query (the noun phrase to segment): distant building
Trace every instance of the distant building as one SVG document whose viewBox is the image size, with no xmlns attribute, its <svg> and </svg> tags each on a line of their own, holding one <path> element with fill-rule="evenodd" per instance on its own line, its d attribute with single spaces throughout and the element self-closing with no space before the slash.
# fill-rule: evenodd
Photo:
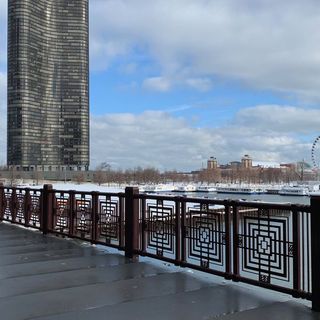
<svg viewBox="0 0 320 320">
<path fill-rule="evenodd" d="M 253 167 L 268 168 L 280 169 L 281 164 L 277 162 L 267 161 L 253 161 L 252 164 Z"/>
<path fill-rule="evenodd" d="M 67 170 L 87 170 L 89 165 L 89 74 L 88 49 L 89 45 L 88 6 L 88 0 L 9 0 L 8 5 L 8 138 L 7 161 L 8 166 L 25 171 L 42 170 L 46 171 Z"/>
<path fill-rule="evenodd" d="M 210 157 L 210 158 L 207 162 L 207 169 L 209 170 L 213 170 L 218 168 L 218 163 L 216 158 L 214 157 Z"/>
<path fill-rule="evenodd" d="M 231 161 L 230 164 L 229 168 L 230 166 L 232 169 L 236 169 L 240 167 L 241 166 L 241 162 L 237 161 Z"/>
<path fill-rule="evenodd" d="M 198 173 L 204 172 L 212 174 L 219 173 L 219 177 L 216 181 L 222 181 L 230 183 L 240 183 L 244 182 L 251 183 L 259 183 L 263 182 L 270 183 L 279 183 L 284 181 L 287 183 L 290 181 L 295 181 L 299 180 L 302 181 L 319 179 L 318 173 L 314 171 L 311 166 L 304 162 L 292 163 L 281 163 L 270 161 L 253 161 L 251 157 L 247 154 L 241 158 L 241 161 L 232 161 L 226 164 L 218 164 L 216 157 L 211 157 L 207 162 L 207 169 L 204 169 Z M 213 171 L 216 167 L 219 170 Z"/>
<path fill-rule="evenodd" d="M 284 170 L 296 170 L 296 164 L 294 163 L 281 163 L 280 166 L 281 169 Z"/>
<path fill-rule="evenodd" d="M 248 155 L 246 153 L 246 156 L 245 154 L 241 160 L 241 167 L 247 169 L 251 169 L 252 167 L 252 158 Z"/>
</svg>

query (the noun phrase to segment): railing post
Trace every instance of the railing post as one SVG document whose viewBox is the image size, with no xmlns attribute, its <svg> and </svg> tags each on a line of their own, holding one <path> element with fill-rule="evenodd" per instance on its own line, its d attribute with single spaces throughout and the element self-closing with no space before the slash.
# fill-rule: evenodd
<svg viewBox="0 0 320 320">
<path fill-rule="evenodd" d="M 142 254 L 145 254 L 147 249 L 146 236 L 147 223 L 146 218 L 146 199 L 143 198 L 141 201 L 141 239 L 141 248 Z"/>
<path fill-rule="evenodd" d="M 14 223 L 16 220 L 17 211 L 18 203 L 16 189 L 15 187 L 12 188 L 12 192 L 11 194 L 9 206 L 11 214 L 11 223 Z"/>
<path fill-rule="evenodd" d="M 124 210 L 125 206 L 125 199 L 123 196 L 119 196 L 119 216 L 118 220 L 119 226 L 119 247 L 122 249 L 124 249 L 125 245 L 125 214 Z"/>
<path fill-rule="evenodd" d="M 239 239 L 240 241 L 238 232 L 239 226 L 239 216 L 238 207 L 235 203 L 232 205 L 233 223 L 233 271 L 232 280 L 238 282 L 239 280 Z"/>
<path fill-rule="evenodd" d="M 69 193 L 69 237 L 71 237 L 73 236 L 75 231 L 74 228 L 75 213 L 77 209 L 76 206 L 76 202 L 75 195 L 76 191 L 74 190 L 70 190 Z"/>
<path fill-rule="evenodd" d="M 132 259 L 138 259 L 137 251 L 139 244 L 139 204 L 138 199 L 134 197 L 139 194 L 139 189 L 135 187 L 127 187 L 125 190 L 125 257 Z"/>
<path fill-rule="evenodd" d="M 92 237 L 91 243 L 96 243 L 98 236 L 98 225 L 99 217 L 98 213 L 99 209 L 99 193 L 97 192 L 93 192 L 92 195 Z"/>
<path fill-rule="evenodd" d="M 311 248 L 312 270 L 312 276 L 311 274 L 312 282 L 312 309 L 315 311 L 320 311 L 320 271 L 319 273 L 320 267 L 320 195 L 311 196 Z"/>
<path fill-rule="evenodd" d="M 181 212 L 180 210 L 181 217 L 180 221 L 181 229 L 181 255 L 180 253 L 181 259 L 181 264 L 185 263 L 187 259 L 187 238 L 186 211 L 186 202 L 184 201 L 180 201 L 181 205 Z"/>
<path fill-rule="evenodd" d="M 294 291 L 293 296 L 295 297 L 299 297 L 299 293 L 301 290 L 301 266 L 300 268 L 301 262 L 301 249 L 300 251 L 301 243 L 300 221 L 300 215 L 298 211 L 298 208 L 294 207 L 292 211 L 292 224 L 293 246 L 293 287 Z"/>
<path fill-rule="evenodd" d="M 3 183 L 0 183 L 0 221 L 4 220 L 3 219 L 4 214 L 5 200 L 4 187 Z"/>
<path fill-rule="evenodd" d="M 24 217 L 25 227 L 27 227 L 29 226 L 30 216 L 31 206 L 31 202 L 30 189 L 28 188 L 25 189 L 24 204 Z"/>
<path fill-rule="evenodd" d="M 232 279 L 232 270 L 231 263 L 232 259 L 231 246 L 231 225 L 232 221 L 231 216 L 231 211 L 230 202 L 229 200 L 225 200 L 225 216 L 224 214 L 225 220 L 225 251 L 226 259 L 225 257 L 226 262 L 225 271 L 225 278 L 228 279 Z"/>
<path fill-rule="evenodd" d="M 53 212 L 52 207 L 52 194 L 51 189 L 52 191 L 52 185 L 47 184 L 43 186 L 42 197 L 42 210 L 41 229 L 43 233 L 43 234 L 47 234 L 49 230 L 53 229 L 52 228 L 52 216 Z"/>
<path fill-rule="evenodd" d="M 179 198 L 177 199 L 176 197 L 175 204 L 175 209 L 176 207 L 175 216 L 175 242 L 176 240 L 175 247 L 175 260 L 176 260 L 175 264 L 178 265 L 181 263 L 181 199 Z"/>
</svg>

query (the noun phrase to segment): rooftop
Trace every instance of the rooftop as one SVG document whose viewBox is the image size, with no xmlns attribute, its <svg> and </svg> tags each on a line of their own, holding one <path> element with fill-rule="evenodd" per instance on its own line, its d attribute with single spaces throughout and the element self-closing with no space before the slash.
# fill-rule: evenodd
<svg viewBox="0 0 320 320">
<path fill-rule="evenodd" d="M 222 278 L 184 268 L 179 268 L 167 263 L 140 257 L 139 263 L 129 260 L 115 250 L 91 245 L 78 240 L 63 239 L 52 235 L 44 236 L 38 231 L 33 231 L 2 222 L 0 226 L 0 301 L 1 319 L 9 320 L 36 319 L 40 320 L 93 319 L 130 319 L 135 320 L 156 319 L 224 319 L 236 320 L 245 319 L 278 319 L 285 320 L 302 319 L 306 320 L 319 319 L 319 314 L 311 311 L 309 302 L 293 299 L 291 296 L 243 284 L 227 281 Z"/>
</svg>

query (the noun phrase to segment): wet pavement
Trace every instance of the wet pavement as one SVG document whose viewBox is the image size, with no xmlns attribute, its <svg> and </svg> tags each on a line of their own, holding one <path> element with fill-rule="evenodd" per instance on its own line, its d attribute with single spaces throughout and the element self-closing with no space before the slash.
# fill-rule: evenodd
<svg viewBox="0 0 320 320">
<path fill-rule="evenodd" d="M 180 320 L 204 319 L 242 320 L 246 319 L 273 320 L 302 319 L 311 320 L 320 319 L 320 314 L 312 312 L 309 303 L 293 299 L 289 296 L 262 289 L 230 282 L 218 277 L 175 267 L 161 262 L 140 257 L 140 262 L 131 262 L 115 251 L 107 248 L 103 249 L 78 241 L 58 238 L 52 235 L 44 236 L 36 231 L 31 231 L 8 224 L 1 223 L 0 231 L 0 320 L 24 320 L 28 319 L 55 320 L 130 319 L 135 320 L 182 319 Z"/>
</svg>

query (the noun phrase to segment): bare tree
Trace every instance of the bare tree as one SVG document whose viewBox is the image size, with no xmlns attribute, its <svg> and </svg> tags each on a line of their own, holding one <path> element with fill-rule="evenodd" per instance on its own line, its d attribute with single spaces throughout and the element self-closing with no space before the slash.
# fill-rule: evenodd
<svg viewBox="0 0 320 320">
<path fill-rule="evenodd" d="M 85 179 L 84 174 L 83 172 L 78 172 L 78 173 L 74 175 L 74 179 L 77 183 L 79 185 L 84 182 Z"/>
<path fill-rule="evenodd" d="M 97 171 L 101 170 L 102 171 L 107 171 L 111 170 L 111 165 L 106 162 L 103 162 L 99 164 L 96 169 Z"/>
<path fill-rule="evenodd" d="M 104 183 L 108 182 L 108 183 L 112 182 L 113 175 L 111 171 L 111 165 L 106 162 L 102 162 L 97 166 L 95 171 L 93 174 L 93 182 L 98 184 L 99 186 Z"/>
<path fill-rule="evenodd" d="M 104 183 L 106 182 L 106 177 L 105 172 L 101 170 L 98 170 L 93 173 L 93 182 L 98 184 L 99 186 Z"/>
<path fill-rule="evenodd" d="M 17 172 L 15 166 L 11 166 L 9 169 L 10 173 L 9 178 L 9 182 L 11 187 L 15 185 L 16 183 L 16 181 L 18 178 Z"/>
<path fill-rule="evenodd" d="M 39 185 L 39 180 L 43 180 L 43 172 L 41 172 L 37 170 L 35 170 L 32 175 L 32 179 L 33 179 L 35 184 L 38 185 Z"/>
<path fill-rule="evenodd" d="M 179 182 L 179 175 L 177 171 L 178 170 L 174 170 L 172 171 L 167 171 L 162 174 L 164 175 L 162 175 L 165 182 L 172 182 L 174 184 L 177 182 Z"/>
</svg>

